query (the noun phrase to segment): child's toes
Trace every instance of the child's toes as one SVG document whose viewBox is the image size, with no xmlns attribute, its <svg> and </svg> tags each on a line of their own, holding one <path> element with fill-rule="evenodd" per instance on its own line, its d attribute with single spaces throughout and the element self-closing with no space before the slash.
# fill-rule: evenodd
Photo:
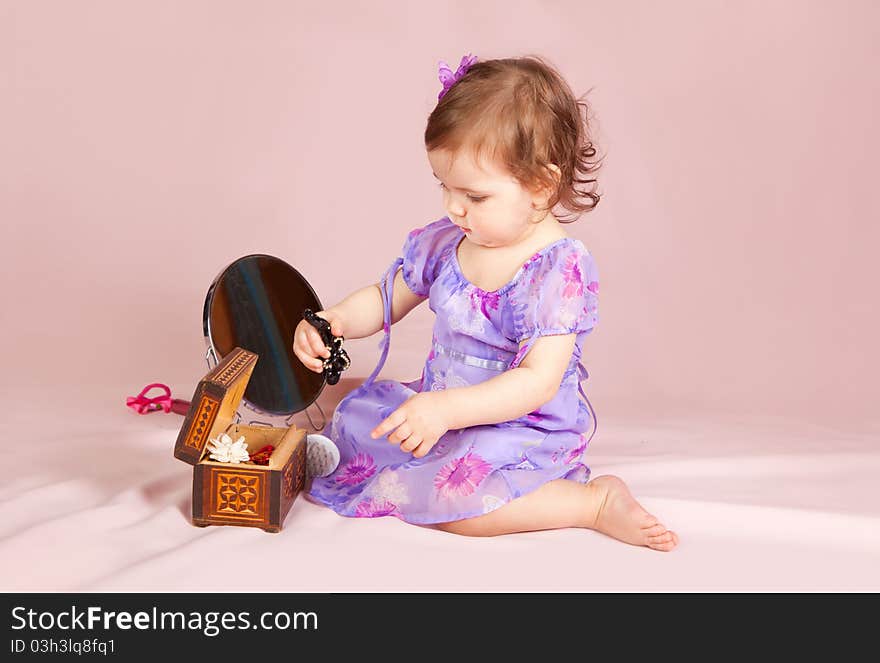
<svg viewBox="0 0 880 663">
<path fill-rule="evenodd" d="M 664 551 L 670 551 L 676 547 L 678 539 L 674 532 L 668 531 L 658 536 L 650 537 L 648 544 L 653 549 Z"/>
<path fill-rule="evenodd" d="M 663 534 L 667 531 L 665 527 L 662 524 L 658 523 L 654 525 L 645 529 L 644 530 L 644 534 L 649 538 Z"/>
</svg>

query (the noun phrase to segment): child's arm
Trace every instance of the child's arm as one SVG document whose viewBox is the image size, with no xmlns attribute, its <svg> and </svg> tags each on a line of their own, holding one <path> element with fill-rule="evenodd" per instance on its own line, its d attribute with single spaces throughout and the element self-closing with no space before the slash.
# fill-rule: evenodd
<svg viewBox="0 0 880 663">
<path fill-rule="evenodd" d="M 383 329 L 383 317 L 384 313 L 381 290 L 381 284 L 372 284 L 353 293 L 326 311 L 335 313 L 341 318 L 343 333 L 346 339 L 354 339 L 368 337 Z M 402 270 L 398 269 L 394 281 L 392 300 L 391 325 L 395 324 L 404 317 L 419 304 L 428 298 L 415 295 L 406 284 L 402 275 Z"/>
<path fill-rule="evenodd" d="M 476 425 L 506 422 L 530 413 L 552 398 L 557 392 L 575 344 L 576 333 L 539 337 L 519 366 L 479 384 L 466 387 L 416 393 L 405 401 L 370 432 L 373 439 L 387 434 L 389 442 L 399 445 L 402 451 L 413 453 L 414 457 L 424 457 L 447 431 Z"/>
<path fill-rule="evenodd" d="M 539 336 L 519 366 L 481 383 L 466 387 L 451 388 L 436 392 L 442 399 L 450 430 L 483 424 L 493 424 L 513 420 L 536 410 L 556 395 L 574 348 L 577 334 Z"/>
</svg>

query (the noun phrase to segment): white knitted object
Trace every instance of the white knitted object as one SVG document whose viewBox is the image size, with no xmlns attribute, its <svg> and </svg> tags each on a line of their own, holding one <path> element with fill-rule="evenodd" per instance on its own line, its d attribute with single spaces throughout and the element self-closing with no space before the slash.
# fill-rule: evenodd
<svg viewBox="0 0 880 663">
<path fill-rule="evenodd" d="M 329 438 L 323 435 L 317 434 L 307 434 L 307 454 L 306 471 L 309 476 L 324 477 L 334 472 L 338 465 L 340 460 L 340 454 L 338 449 L 334 442 Z"/>
</svg>

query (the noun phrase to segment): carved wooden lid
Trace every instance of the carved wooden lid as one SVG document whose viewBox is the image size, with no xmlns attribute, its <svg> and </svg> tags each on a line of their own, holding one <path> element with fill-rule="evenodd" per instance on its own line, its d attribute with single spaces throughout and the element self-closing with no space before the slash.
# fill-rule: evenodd
<svg viewBox="0 0 880 663">
<path fill-rule="evenodd" d="M 211 370 L 197 386 L 188 412 L 181 427 L 175 446 L 174 457 L 193 465 L 197 464 L 202 456 L 204 448 L 208 441 L 228 429 L 239 406 L 251 375 L 254 370 L 258 357 L 255 353 L 236 346 L 215 368 Z"/>
</svg>

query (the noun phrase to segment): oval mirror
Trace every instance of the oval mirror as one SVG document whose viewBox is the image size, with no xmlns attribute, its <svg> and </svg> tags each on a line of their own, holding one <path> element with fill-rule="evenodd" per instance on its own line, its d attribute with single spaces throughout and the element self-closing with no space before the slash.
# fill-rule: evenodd
<svg viewBox="0 0 880 663">
<path fill-rule="evenodd" d="M 237 259 L 223 270 L 210 286 L 206 297 L 203 314 L 203 329 L 208 351 L 208 366 L 215 365 L 237 346 L 258 354 L 258 359 L 241 403 L 263 418 L 250 422 L 289 425 L 289 418 L 308 407 L 317 400 L 326 381 L 323 376 L 306 368 L 293 352 L 293 334 L 307 307 L 317 312 L 323 308 L 313 288 L 298 271 L 281 259 L 266 254 L 253 254 Z"/>
</svg>

